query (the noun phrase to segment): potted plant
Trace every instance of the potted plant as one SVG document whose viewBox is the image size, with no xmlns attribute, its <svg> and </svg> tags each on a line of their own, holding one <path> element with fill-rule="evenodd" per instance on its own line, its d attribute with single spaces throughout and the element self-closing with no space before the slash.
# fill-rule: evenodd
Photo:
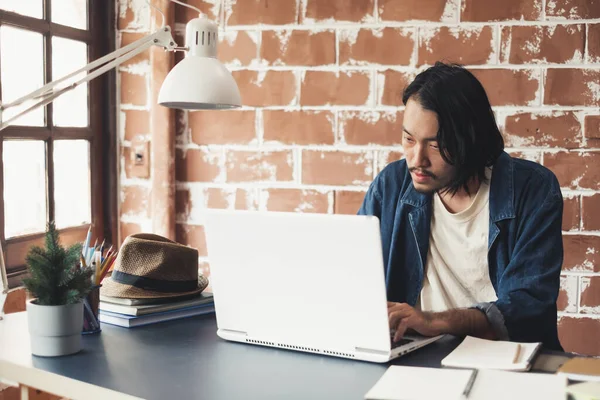
<svg viewBox="0 0 600 400">
<path fill-rule="evenodd" d="M 83 300 L 91 289 L 91 277 L 94 271 L 90 268 L 82 268 L 78 265 L 81 253 L 81 244 L 76 244 L 66 249 L 60 245 L 59 236 L 54 223 L 49 222 L 45 237 L 45 249 L 34 245 L 30 250 L 26 258 L 26 263 L 30 276 L 22 282 L 33 298 L 27 302 L 27 310 L 32 354 L 42 356 L 58 356 L 76 353 L 82 349 L 81 334 L 83 322 Z"/>
</svg>

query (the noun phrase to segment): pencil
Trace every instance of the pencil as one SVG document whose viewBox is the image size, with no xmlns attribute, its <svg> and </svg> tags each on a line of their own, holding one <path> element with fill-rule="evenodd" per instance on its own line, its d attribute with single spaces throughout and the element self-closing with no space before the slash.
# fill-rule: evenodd
<svg viewBox="0 0 600 400">
<path fill-rule="evenodd" d="M 517 363 L 518 360 L 520 355 L 521 350 L 521 346 L 522 345 L 518 344 L 517 345 L 516 353 L 514 358 L 513 363 Z"/>
<path fill-rule="evenodd" d="M 83 254 L 84 259 L 86 259 L 88 254 L 87 254 L 89 250 L 89 246 L 91 238 L 91 224 L 88 230 L 82 251 L 82 256 Z"/>
</svg>

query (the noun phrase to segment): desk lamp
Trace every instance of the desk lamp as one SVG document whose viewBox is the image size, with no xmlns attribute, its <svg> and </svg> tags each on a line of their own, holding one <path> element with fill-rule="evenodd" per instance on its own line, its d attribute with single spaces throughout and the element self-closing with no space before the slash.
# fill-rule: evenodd
<svg viewBox="0 0 600 400">
<path fill-rule="evenodd" d="M 162 11 L 146 0 L 149 5 L 157 10 L 162 16 L 162 26 L 153 33 L 94 61 L 85 66 L 26 95 L 8 104 L 0 104 L 0 130 L 5 129 L 21 116 L 50 103 L 63 94 L 74 89 L 81 84 L 86 83 L 121 64 L 153 46 L 159 46 L 168 51 L 185 51 L 186 55 L 168 74 L 159 90 L 158 103 L 165 107 L 190 110 L 225 109 L 241 107 L 241 99 L 238 87 L 230 72 L 217 60 L 218 27 L 202 13 L 199 9 L 176 0 L 169 1 L 194 9 L 199 13 L 199 17 L 188 22 L 186 26 L 185 47 L 178 47 L 171 33 L 170 27 L 165 25 L 165 17 Z M 0 320 L 2 319 L 4 303 L 8 292 L 8 286 L 3 256 L 0 247 Z M 35 103 L 6 121 L 1 120 L 3 111 L 32 101 Z M 82 78 L 75 77 L 84 72 L 87 74 Z"/>
</svg>

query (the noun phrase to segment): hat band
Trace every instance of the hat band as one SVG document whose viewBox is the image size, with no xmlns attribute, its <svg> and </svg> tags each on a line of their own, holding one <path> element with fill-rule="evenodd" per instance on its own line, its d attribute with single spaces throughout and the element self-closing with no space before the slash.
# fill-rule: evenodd
<svg viewBox="0 0 600 400">
<path fill-rule="evenodd" d="M 141 276 L 126 273 L 119 271 L 112 271 L 111 279 L 119 283 L 133 286 L 141 289 L 159 292 L 187 292 L 192 291 L 198 288 L 198 280 L 172 281 L 159 280 Z"/>
</svg>

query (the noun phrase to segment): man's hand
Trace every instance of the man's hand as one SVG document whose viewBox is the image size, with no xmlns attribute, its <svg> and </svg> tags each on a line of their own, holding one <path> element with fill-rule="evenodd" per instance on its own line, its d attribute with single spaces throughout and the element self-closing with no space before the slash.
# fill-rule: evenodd
<svg viewBox="0 0 600 400">
<path fill-rule="evenodd" d="M 422 312 L 405 303 L 388 302 L 388 315 L 391 330 L 395 331 L 393 340 L 398 341 L 403 337 L 407 329 L 411 329 L 425 336 L 435 336 L 443 334 L 449 334 L 462 336 L 469 335 L 489 339 L 496 339 L 495 334 L 485 315 L 480 311 L 476 309 L 454 309 L 442 312 Z"/>
<path fill-rule="evenodd" d="M 436 320 L 433 313 L 422 312 L 417 310 L 406 303 L 400 303 L 388 302 L 388 316 L 391 329 L 395 331 L 394 337 L 394 341 L 400 340 L 404 335 L 407 329 L 411 329 L 425 336 L 436 336 L 441 334 L 439 325 Z"/>
</svg>

